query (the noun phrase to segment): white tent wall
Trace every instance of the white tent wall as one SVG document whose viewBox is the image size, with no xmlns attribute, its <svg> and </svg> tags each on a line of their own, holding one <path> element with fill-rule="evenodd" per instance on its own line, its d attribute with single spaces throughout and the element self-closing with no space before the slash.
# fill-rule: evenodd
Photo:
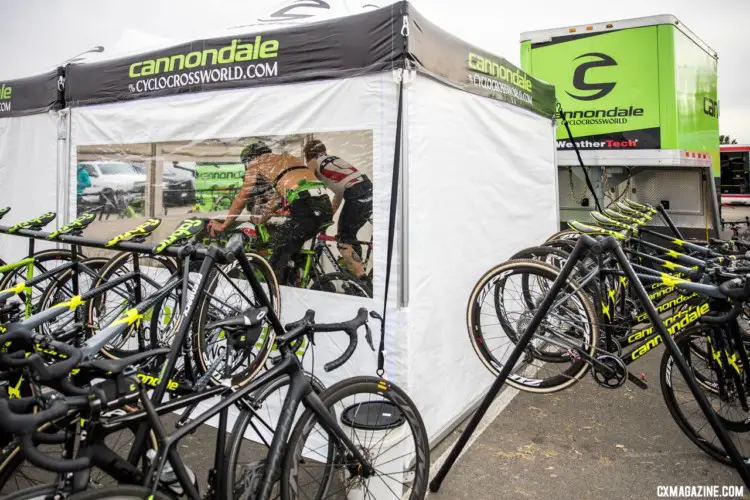
<svg viewBox="0 0 750 500">
<path fill-rule="evenodd" d="M 374 189 L 373 211 L 374 241 L 374 299 L 282 287 L 282 322 L 297 320 L 310 308 L 317 311 L 316 321 L 329 322 L 346 320 L 354 316 L 359 307 L 382 310 L 392 166 L 397 110 L 397 87 L 390 72 L 345 79 L 209 92 L 76 108 L 71 109 L 71 165 L 75 165 L 77 147 L 89 145 L 148 143 L 224 138 L 311 134 L 328 142 L 329 152 L 344 157 L 352 154 L 354 162 L 371 160 Z M 327 384 L 352 375 L 374 374 L 377 356 L 366 346 L 360 334 L 360 345 L 351 360 L 335 372 L 325 375 L 321 365 L 341 355 L 348 339 L 342 334 L 316 336 L 315 373 Z M 395 383 L 404 383 L 406 374 L 403 370 L 405 355 L 400 343 L 392 343 L 390 338 L 388 346 L 389 356 L 387 369 Z M 333 140 L 340 131 L 371 131 L 371 153 L 362 154 L 362 145 L 356 141 L 346 144 Z M 397 331 L 398 314 L 389 315 L 390 331 Z M 75 169 L 71 169 L 69 184 L 75 186 Z M 391 293 L 393 298 L 398 284 L 391 280 Z M 71 207 L 75 205 L 75 189 L 71 189 Z M 374 323 L 374 334 L 378 333 L 378 324 Z M 70 218 L 76 215 L 71 208 Z"/>
<path fill-rule="evenodd" d="M 62 193 L 58 193 L 58 113 L 54 111 L 44 113 L 0 119 L 0 185 L 2 192 L 0 203 L 3 207 L 11 207 L 11 211 L 4 217 L 1 224 L 10 225 L 37 217 L 46 212 L 57 212 L 59 217 L 44 229 L 56 228 L 63 214 L 58 205 L 62 206 Z M 0 235 L 0 255 L 8 262 L 19 260 L 28 255 L 28 239 L 5 235 Z M 41 241 L 35 244 L 36 250 L 55 248 L 55 244 Z"/>
<path fill-rule="evenodd" d="M 408 332 L 401 334 L 408 339 L 409 361 L 408 392 L 415 401 L 425 421 L 431 440 L 445 431 L 487 388 L 492 379 L 471 347 L 466 326 L 467 300 L 474 285 L 487 270 L 502 262 L 519 249 L 539 244 L 558 227 L 555 153 L 553 148 L 554 128 L 552 120 L 499 101 L 455 89 L 419 74 L 408 86 L 406 113 L 408 137 L 405 152 L 408 181 Z"/>
</svg>

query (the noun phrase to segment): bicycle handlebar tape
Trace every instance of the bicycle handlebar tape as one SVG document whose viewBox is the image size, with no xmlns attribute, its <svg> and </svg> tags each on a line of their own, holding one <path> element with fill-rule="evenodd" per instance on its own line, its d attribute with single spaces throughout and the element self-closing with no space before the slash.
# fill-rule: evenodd
<svg viewBox="0 0 750 500">
<path fill-rule="evenodd" d="M 358 341 L 357 332 L 358 328 L 367 323 L 368 313 L 366 308 L 360 308 L 357 315 L 354 319 L 341 323 L 323 324 L 317 325 L 312 325 L 312 329 L 317 332 L 323 332 L 344 331 L 349 337 L 349 344 L 343 354 L 338 358 L 324 365 L 324 369 L 327 373 L 340 367 L 350 359 L 356 349 Z"/>
<path fill-rule="evenodd" d="M 349 328 L 342 329 L 349 337 L 349 343 L 343 354 L 338 358 L 324 365 L 324 371 L 329 372 L 338 368 L 347 362 L 353 354 L 356 348 L 358 341 L 356 330 L 353 330 Z"/>
<path fill-rule="evenodd" d="M 10 354 L 0 354 L 0 367 L 3 367 L 11 369 L 24 367 L 33 362 L 32 357 L 40 358 L 38 354 L 33 354 L 30 356 L 26 356 L 26 351 L 21 350 Z"/>
<path fill-rule="evenodd" d="M 33 464 L 44 469 L 61 473 L 81 471 L 89 468 L 90 462 L 88 458 L 84 457 L 72 460 L 62 460 L 48 456 L 38 450 L 35 446 L 33 437 L 36 430 L 42 425 L 60 418 L 66 415 L 68 411 L 68 405 L 61 401 L 55 402 L 51 408 L 35 413 L 18 415 L 11 410 L 9 400 L 1 399 L 0 404 L 0 418 L 6 431 L 20 436 L 20 440 L 24 456 Z"/>
<path fill-rule="evenodd" d="M 315 315 L 315 311 L 309 308 L 302 319 L 289 323 L 284 326 L 285 330 L 288 332 L 292 330 L 301 326 L 306 326 L 310 324 L 314 323 Z"/>
<path fill-rule="evenodd" d="M 43 424 L 57 419 L 67 414 L 68 408 L 64 402 L 56 402 L 49 408 L 36 413 L 27 413 L 19 414 L 12 411 L 11 406 L 8 399 L 0 399 L 0 419 L 3 423 L 4 431 L 19 435 L 31 435 L 37 428 Z"/>
<path fill-rule="evenodd" d="M 38 365 L 38 361 L 32 364 L 32 368 L 39 376 L 40 381 L 50 383 L 58 382 L 69 375 L 72 370 L 78 366 L 83 356 L 82 351 L 66 343 L 56 341 L 52 341 L 47 344 L 51 351 L 55 352 L 58 357 L 65 356 L 65 360 L 48 365 Z"/>
<path fill-rule="evenodd" d="M 724 324 L 729 322 L 737 318 L 741 313 L 743 308 L 741 302 L 736 302 L 730 311 L 724 314 L 720 314 L 715 316 L 709 315 L 705 315 L 701 317 L 701 321 L 708 324 Z"/>
<path fill-rule="evenodd" d="M 36 447 L 33 440 L 33 435 L 31 433 L 21 436 L 21 444 L 23 453 L 27 460 L 38 467 L 47 470 L 59 473 L 71 473 L 85 470 L 90 467 L 90 461 L 88 457 L 81 457 L 67 460 L 58 458 L 54 458 L 39 451 Z"/>
<path fill-rule="evenodd" d="M 226 246 L 226 258 L 232 260 L 236 257 L 237 253 L 244 251 L 244 243 L 241 235 L 235 235 L 231 237 Z"/>
</svg>

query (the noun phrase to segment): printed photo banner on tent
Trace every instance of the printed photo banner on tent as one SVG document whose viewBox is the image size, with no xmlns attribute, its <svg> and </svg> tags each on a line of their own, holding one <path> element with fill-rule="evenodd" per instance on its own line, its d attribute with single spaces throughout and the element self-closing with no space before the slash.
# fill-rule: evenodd
<svg viewBox="0 0 750 500">
<path fill-rule="evenodd" d="M 43 113 L 55 109 L 61 109 L 62 93 L 59 86 L 61 73 L 56 70 L 44 74 L 19 79 L 0 81 L 0 118 L 22 116 Z"/>
</svg>

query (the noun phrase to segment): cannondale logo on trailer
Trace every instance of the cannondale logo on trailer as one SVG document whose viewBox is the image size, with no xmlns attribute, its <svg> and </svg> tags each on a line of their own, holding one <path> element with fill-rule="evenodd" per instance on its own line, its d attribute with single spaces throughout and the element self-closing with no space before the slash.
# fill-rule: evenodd
<svg viewBox="0 0 750 500">
<path fill-rule="evenodd" d="M 617 66 L 617 62 L 611 57 L 602 53 L 586 53 L 573 60 L 577 60 L 586 57 L 594 57 L 598 59 L 581 63 L 575 70 L 573 78 L 573 86 L 577 89 L 585 92 L 596 91 L 596 93 L 588 95 L 576 95 L 566 91 L 566 93 L 575 99 L 585 101 L 590 101 L 602 98 L 611 92 L 615 88 L 616 82 L 600 83 L 590 83 L 586 82 L 586 72 L 593 68 L 600 67 Z"/>
</svg>

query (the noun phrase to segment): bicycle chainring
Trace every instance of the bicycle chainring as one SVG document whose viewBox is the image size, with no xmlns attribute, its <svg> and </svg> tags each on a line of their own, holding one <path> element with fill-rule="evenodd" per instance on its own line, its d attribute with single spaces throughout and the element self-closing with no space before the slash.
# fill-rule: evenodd
<svg viewBox="0 0 750 500">
<path fill-rule="evenodd" d="M 611 338 L 610 341 L 614 347 L 614 350 L 609 350 L 607 341 L 606 337 L 600 337 L 598 344 L 599 347 L 598 350 L 606 352 L 618 358 L 622 357 L 622 346 L 620 342 L 615 338 Z"/>
<path fill-rule="evenodd" d="M 618 357 L 610 355 L 601 355 L 595 358 L 597 362 L 592 365 L 591 372 L 592 376 L 597 383 L 602 387 L 610 389 L 615 389 L 620 387 L 627 381 L 627 367 L 623 361 Z"/>
</svg>

